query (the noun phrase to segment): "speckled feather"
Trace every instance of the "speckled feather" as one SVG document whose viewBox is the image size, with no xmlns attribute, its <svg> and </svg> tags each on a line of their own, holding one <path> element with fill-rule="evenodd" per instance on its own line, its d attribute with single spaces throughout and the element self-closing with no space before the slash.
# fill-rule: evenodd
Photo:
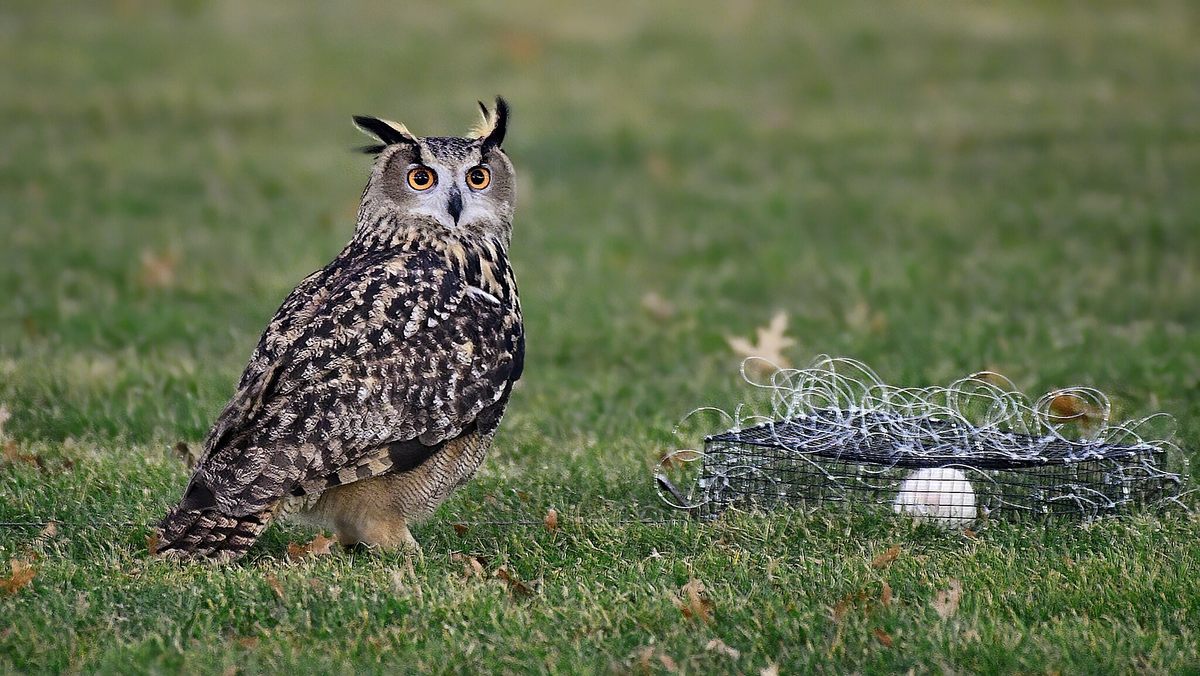
<svg viewBox="0 0 1200 676">
<path fill-rule="evenodd" d="M 409 221 L 389 212 L 371 192 L 386 164 L 382 159 L 365 194 L 355 238 L 330 264 L 305 278 L 284 301 L 264 331 L 231 399 L 214 424 L 185 496 L 160 524 L 160 553 L 184 557 L 233 558 L 244 552 L 278 511 L 311 505 L 324 492 L 353 483 L 384 488 L 373 478 L 404 475 L 404 483 L 391 482 L 387 489 L 421 497 L 398 506 L 400 518 L 428 512 L 475 471 L 498 425 L 512 389 L 523 368 L 524 336 L 517 290 L 507 255 L 509 223 L 499 230 L 446 232 L 420 219 Z M 413 154 L 437 152 L 499 161 L 484 140 L 451 139 L 424 139 Z M 446 141 L 430 149 L 426 141 Z"/>
</svg>

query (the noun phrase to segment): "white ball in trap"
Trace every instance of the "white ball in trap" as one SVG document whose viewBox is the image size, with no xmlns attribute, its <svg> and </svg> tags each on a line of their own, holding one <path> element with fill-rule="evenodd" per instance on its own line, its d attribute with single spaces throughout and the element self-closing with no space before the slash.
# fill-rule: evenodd
<svg viewBox="0 0 1200 676">
<path fill-rule="evenodd" d="M 948 529 L 960 528 L 969 525 L 977 516 L 975 492 L 963 472 L 953 468 L 927 468 L 913 471 L 901 484 L 892 508 L 896 513 L 909 515 L 920 521 L 929 522 Z"/>
</svg>

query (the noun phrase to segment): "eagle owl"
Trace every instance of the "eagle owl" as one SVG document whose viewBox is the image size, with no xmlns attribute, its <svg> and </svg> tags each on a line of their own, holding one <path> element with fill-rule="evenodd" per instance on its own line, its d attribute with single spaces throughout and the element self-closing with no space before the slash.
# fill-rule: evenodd
<svg viewBox="0 0 1200 676">
<path fill-rule="evenodd" d="M 372 117 L 354 117 L 355 124 L 378 142 L 362 149 L 376 158 L 361 200 L 352 241 L 325 267 L 305 278 L 286 298 L 262 334 L 232 398 L 216 419 L 183 497 L 158 524 L 156 552 L 170 557 L 227 560 L 242 556 L 275 516 L 290 516 L 334 531 L 341 543 L 389 547 L 416 546 L 408 523 L 429 513 L 478 469 L 489 446 L 523 366 L 524 335 L 518 294 L 508 257 L 515 195 L 514 168 L 502 148 L 508 121 L 508 105 L 498 97 L 493 111 L 481 103 L 483 122 L 468 137 L 417 137 L 400 124 Z"/>
</svg>

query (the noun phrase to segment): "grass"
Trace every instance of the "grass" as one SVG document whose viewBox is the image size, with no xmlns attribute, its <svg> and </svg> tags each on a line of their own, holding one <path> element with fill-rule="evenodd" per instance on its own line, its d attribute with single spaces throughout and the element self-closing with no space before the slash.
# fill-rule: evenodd
<svg viewBox="0 0 1200 676">
<path fill-rule="evenodd" d="M 968 540 L 871 513 L 734 514 L 713 524 L 626 522 L 664 516 L 648 476 L 682 414 L 701 404 L 730 405 L 743 395 L 726 335 L 749 335 L 780 309 L 790 313 L 796 363 L 822 352 L 860 357 L 893 383 L 939 384 L 984 367 L 1002 371 L 1028 392 L 1082 382 L 1110 392 L 1122 417 L 1163 409 L 1178 418 L 1182 445 L 1200 448 L 1200 68 L 1197 10 L 1187 2 L 924 4 L 811 3 L 613 3 L 594 10 L 536 1 L 398 10 L 389 3 L 268 6 L 199 1 L 158 3 L 11 4 L 0 11 L 0 400 L 13 413 L 3 430 L 15 453 L 40 459 L 0 464 L 0 521 L 62 520 L 57 536 L 36 542 L 37 529 L 0 528 L 0 562 L 37 554 L 32 584 L 0 599 L 0 669 L 11 672 L 510 671 L 782 671 L 1188 672 L 1200 670 L 1200 520 L 1190 513 L 1140 514 L 1090 525 L 997 523 Z M 285 548 L 312 535 L 291 527 L 273 528 L 247 561 L 231 567 L 180 567 L 146 558 L 144 529 L 180 494 L 187 472 L 168 449 L 202 439 L 278 300 L 347 240 L 368 160 L 353 154 L 352 112 L 393 116 L 420 133 L 459 133 L 473 121 L 473 101 L 502 92 L 516 110 L 507 145 L 522 178 L 514 254 L 530 336 L 527 372 L 482 474 L 417 531 L 425 558 L 340 554 L 289 564 Z M 688 580 L 701 580 L 713 605 L 711 622 L 685 617 L 675 604 Z M 945 620 L 934 607 L 953 579 L 962 581 L 961 605 Z M 650 291 L 668 300 L 675 314 L 659 320 L 640 301 Z M 500 566 L 532 587 L 532 595 L 493 577 Z M 895 544 L 902 554 L 882 569 L 870 561 Z M 562 515 L 556 532 L 538 525 L 550 507 Z M 458 554 L 479 559 L 486 580 L 471 575 Z"/>
</svg>

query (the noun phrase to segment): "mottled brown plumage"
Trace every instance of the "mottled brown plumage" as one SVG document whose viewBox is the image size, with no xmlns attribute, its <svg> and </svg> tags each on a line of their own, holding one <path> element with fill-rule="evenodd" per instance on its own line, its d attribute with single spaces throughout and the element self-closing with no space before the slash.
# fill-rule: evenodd
<svg viewBox="0 0 1200 676">
<path fill-rule="evenodd" d="M 354 238 L 329 265 L 305 278 L 282 304 L 266 328 L 233 396 L 214 424 L 184 496 L 159 524 L 159 553 L 182 558 L 231 559 L 244 553 L 275 515 L 290 515 L 334 530 L 344 543 L 397 546 L 413 544 L 408 521 L 426 515 L 475 472 L 487 451 L 523 365 L 524 340 L 519 301 L 508 254 L 515 187 L 512 166 L 500 147 L 507 124 L 507 106 L 498 98 L 496 112 L 485 111 L 485 124 L 478 136 L 416 138 L 400 125 L 373 118 L 355 118 L 359 126 L 383 144 L 366 149 L 379 155 L 363 195 Z"/>
</svg>

